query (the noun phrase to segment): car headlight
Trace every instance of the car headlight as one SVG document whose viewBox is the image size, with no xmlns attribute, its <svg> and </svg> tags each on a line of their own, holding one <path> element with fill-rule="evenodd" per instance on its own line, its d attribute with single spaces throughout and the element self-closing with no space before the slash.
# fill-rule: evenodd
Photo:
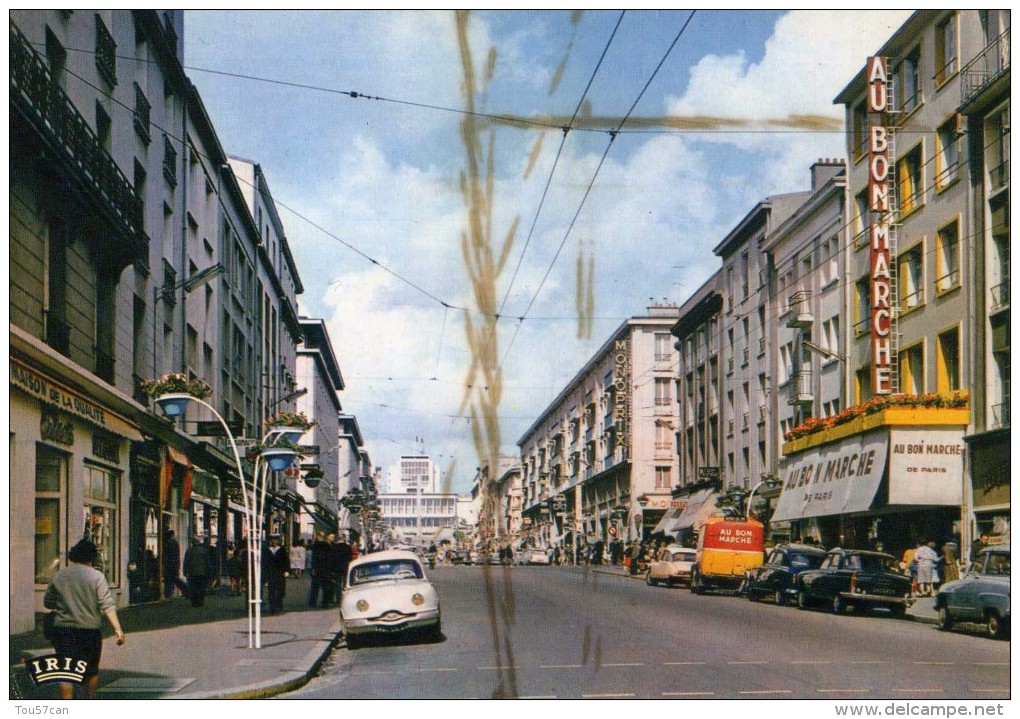
<svg viewBox="0 0 1020 719">
<path fill-rule="evenodd" d="M 415 593 L 412 597 L 411 600 L 414 605 L 419 606 L 424 603 L 425 599 L 423 595 L 419 593 Z"/>
<path fill-rule="evenodd" d="M 363 599 L 357 601 L 356 605 L 356 609 L 361 612 L 368 611 L 369 605 L 367 601 Z"/>
</svg>

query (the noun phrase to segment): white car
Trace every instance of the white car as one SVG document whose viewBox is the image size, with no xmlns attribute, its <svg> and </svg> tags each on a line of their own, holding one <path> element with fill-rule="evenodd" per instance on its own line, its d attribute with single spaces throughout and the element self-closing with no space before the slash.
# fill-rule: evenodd
<svg viewBox="0 0 1020 719">
<path fill-rule="evenodd" d="M 675 545 L 670 545 L 660 549 L 649 565 L 646 575 L 646 583 L 652 586 L 661 582 L 668 584 L 690 583 L 693 566 L 696 562 L 696 550 Z"/>
<path fill-rule="evenodd" d="M 527 563 L 531 565 L 551 565 L 551 553 L 545 549 L 533 549 L 528 552 Z"/>
<path fill-rule="evenodd" d="M 343 593 L 340 607 L 348 648 L 354 648 L 365 635 L 385 634 L 417 630 L 424 630 L 431 641 L 441 638 L 441 615 L 438 595 L 426 576 L 420 559 L 411 551 L 391 550 L 367 554 L 350 563 L 347 578 L 347 587 Z"/>
</svg>

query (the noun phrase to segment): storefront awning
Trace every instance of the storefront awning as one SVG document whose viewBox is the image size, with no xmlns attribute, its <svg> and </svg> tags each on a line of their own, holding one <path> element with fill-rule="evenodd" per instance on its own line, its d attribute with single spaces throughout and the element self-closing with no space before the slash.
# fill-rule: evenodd
<svg viewBox="0 0 1020 719">
<path fill-rule="evenodd" d="M 675 523 L 673 532 L 700 526 L 716 509 L 716 491 L 711 487 L 699 490 L 689 497 L 686 508 L 682 511 Z"/>
<path fill-rule="evenodd" d="M 674 508 L 667 511 L 652 531 L 652 534 L 662 533 L 667 534 L 675 533 L 674 525 L 678 523 L 682 510 Z"/>
<path fill-rule="evenodd" d="M 871 507 L 885 472 L 888 452 L 889 433 L 880 431 L 851 437 L 839 442 L 823 445 L 797 455 L 789 460 L 783 478 L 785 482 L 771 521 L 784 521 L 865 511 Z"/>
</svg>

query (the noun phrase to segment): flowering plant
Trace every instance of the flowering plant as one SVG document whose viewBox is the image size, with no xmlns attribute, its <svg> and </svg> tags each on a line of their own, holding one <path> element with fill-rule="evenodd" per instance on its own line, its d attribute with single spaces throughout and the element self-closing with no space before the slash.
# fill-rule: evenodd
<svg viewBox="0 0 1020 719">
<path fill-rule="evenodd" d="M 299 445 L 285 438 L 281 437 L 262 443 L 259 448 L 259 451 L 274 449 L 288 449 L 301 454 L 301 449 Z"/>
<path fill-rule="evenodd" d="M 203 381 L 180 372 L 170 372 L 155 380 L 141 381 L 140 386 L 150 397 L 157 398 L 166 394 L 187 394 L 203 400 L 212 394 L 212 389 Z"/>
<path fill-rule="evenodd" d="M 272 416 L 265 420 L 265 424 L 270 427 L 292 427 L 301 428 L 306 430 L 311 428 L 315 423 L 308 418 L 304 412 L 288 412 L 284 411 Z"/>
<path fill-rule="evenodd" d="M 916 395 L 889 395 L 876 397 L 863 403 L 850 407 L 839 413 L 825 418 L 812 418 L 786 432 L 785 440 L 790 441 L 847 423 L 859 417 L 875 414 L 889 408 L 965 408 L 968 404 L 969 396 L 967 392 L 955 392 L 949 396 L 932 393 Z"/>
</svg>

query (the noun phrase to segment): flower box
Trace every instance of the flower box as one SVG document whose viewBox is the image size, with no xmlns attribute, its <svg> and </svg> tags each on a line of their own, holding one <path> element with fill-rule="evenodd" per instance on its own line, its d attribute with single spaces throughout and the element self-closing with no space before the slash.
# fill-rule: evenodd
<svg viewBox="0 0 1020 719">
<path fill-rule="evenodd" d="M 795 454 L 825 444 L 841 440 L 848 437 L 883 427 L 908 426 L 943 426 L 947 425 L 966 426 L 970 419 L 970 411 L 968 407 L 890 406 L 868 414 L 862 414 L 842 423 L 822 428 L 803 436 L 786 441 L 783 446 L 783 455 Z"/>
</svg>

